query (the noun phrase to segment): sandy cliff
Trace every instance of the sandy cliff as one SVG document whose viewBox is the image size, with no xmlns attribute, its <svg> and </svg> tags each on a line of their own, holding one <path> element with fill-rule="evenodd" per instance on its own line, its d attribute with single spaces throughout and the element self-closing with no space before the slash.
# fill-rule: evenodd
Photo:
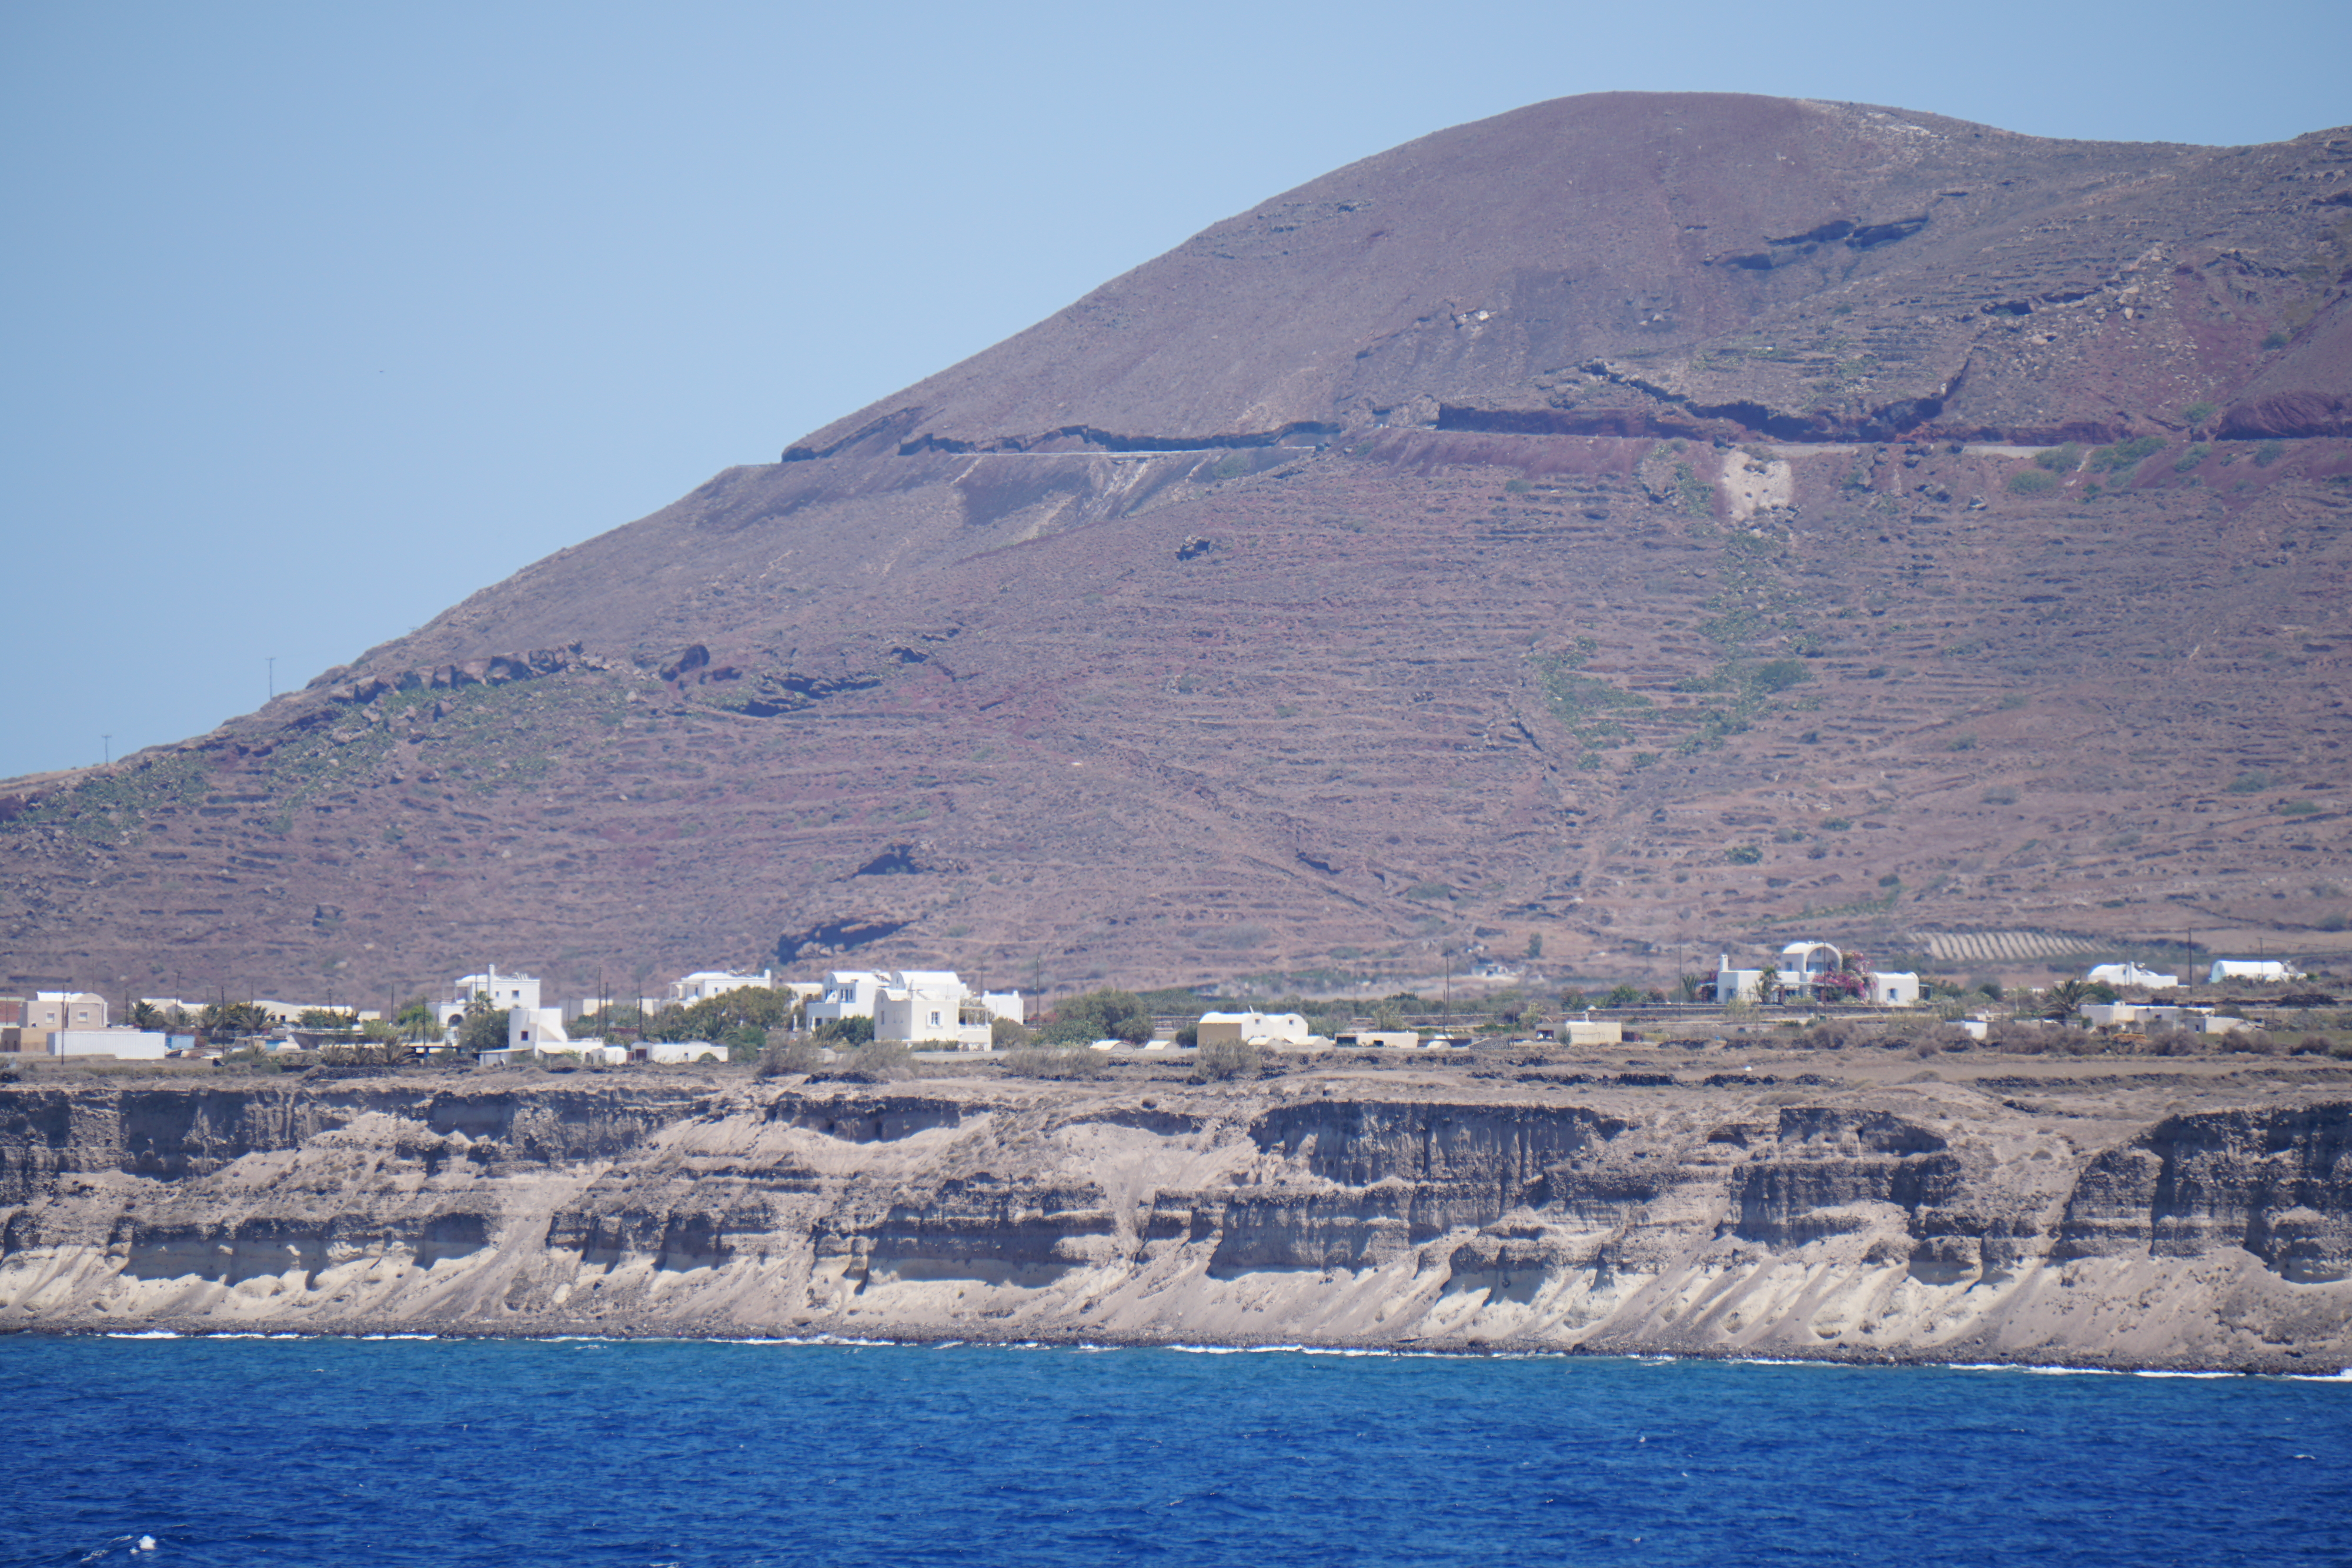
<svg viewBox="0 0 2352 1568">
<path fill-rule="evenodd" d="M 100 1082 L 0 1088 L 0 1327 L 773 1333 L 1538 1347 L 1973 1360 L 1997 1358 L 2336 1370 L 2352 1360 L 2352 1086 L 2338 1069 L 2280 1068 L 2169 1080 L 2047 1065 L 2042 1078 L 1793 1086 L 1773 1076 L 1680 1085 L 1334 1071 L 1232 1088 L 1140 1081 L 1072 1087 L 971 1078 L 871 1088 L 611 1074 L 113 1087 Z"/>
</svg>

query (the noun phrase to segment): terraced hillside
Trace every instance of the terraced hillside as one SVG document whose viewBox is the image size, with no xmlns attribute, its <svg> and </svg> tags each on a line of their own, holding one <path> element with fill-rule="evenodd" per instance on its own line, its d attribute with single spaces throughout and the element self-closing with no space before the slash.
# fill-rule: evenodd
<svg viewBox="0 0 2352 1568">
<path fill-rule="evenodd" d="M 2095 944 L 2231 928 L 2320 947 L 2352 906 L 2343 866 L 2352 352 L 2352 134 L 2242 150 L 2053 143 L 1895 111 L 1759 99 L 1622 96 L 1541 105 L 1370 159 L 1227 222 L 1019 337 L 628 526 L 551 557 L 220 733 L 93 772 L 12 786 L 0 896 L 13 982 L 386 990 L 497 957 L 572 988 L 713 963 L 950 965 L 1002 983 L 1186 980 L 1274 972 L 1390 977 L 1434 972 L 1445 949 L 1542 950 L 1555 969 L 1650 973 L 1795 931 L 1916 947 L 1915 933 L 2041 931 Z"/>
</svg>

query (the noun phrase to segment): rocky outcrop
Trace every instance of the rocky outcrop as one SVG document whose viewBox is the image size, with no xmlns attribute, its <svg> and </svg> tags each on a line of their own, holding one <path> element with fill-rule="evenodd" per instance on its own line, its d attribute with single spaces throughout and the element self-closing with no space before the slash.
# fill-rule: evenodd
<svg viewBox="0 0 2352 1568">
<path fill-rule="evenodd" d="M 2171 1118 L 2092 1162 L 2067 1207 L 2055 1253 L 2063 1258 L 2141 1254 L 2194 1259 L 2224 1248 L 2242 1249 L 2286 1279 L 2309 1281 L 2338 1281 L 2352 1274 L 2352 1127 L 2342 1106 L 2329 1105 L 2266 1113 L 2229 1111 Z"/>
<path fill-rule="evenodd" d="M 1402 1097 L 1182 1090 L 1139 1101 L 1130 1089 L 956 1083 L 904 1091 L 754 1088 L 618 1075 L 502 1087 L 379 1080 L 257 1087 L 0 1088 L 0 1327 L 145 1324 L 483 1332 L 808 1333 L 1539 1346 L 1617 1350 L 2282 1365 L 2352 1357 L 2352 1100 L 2243 1105 L 2177 1114 L 2079 1152 L 2050 1117 L 1921 1091 L 1772 1105 L 1751 1091 L 1628 1088 Z"/>
</svg>

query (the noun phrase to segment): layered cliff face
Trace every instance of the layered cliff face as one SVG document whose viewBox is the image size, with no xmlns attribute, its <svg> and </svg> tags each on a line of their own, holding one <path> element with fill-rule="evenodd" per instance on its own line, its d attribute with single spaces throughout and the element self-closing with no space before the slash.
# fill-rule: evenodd
<svg viewBox="0 0 2352 1568">
<path fill-rule="evenodd" d="M 1538 1347 L 2326 1367 L 2352 1358 L 2352 1099 L 2276 1093 L 2141 1123 L 2083 1107 L 2026 1111 L 1955 1085 L 1807 1095 L 1689 1088 L 1500 1091 L 1434 1083 L 1375 1096 L 1365 1084 L 1294 1079 L 1244 1091 L 1168 1086 L 1054 1090 L 962 1081 L 893 1091 L 706 1085 L 622 1077 L 520 1086 L 381 1082 L 223 1089 L 0 1088 L 0 1327 L 792 1333 Z"/>
</svg>

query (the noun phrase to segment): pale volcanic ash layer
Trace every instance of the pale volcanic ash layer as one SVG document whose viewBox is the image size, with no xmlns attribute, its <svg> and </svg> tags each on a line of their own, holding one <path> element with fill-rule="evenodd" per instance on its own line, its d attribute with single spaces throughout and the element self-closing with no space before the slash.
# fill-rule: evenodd
<svg viewBox="0 0 2352 1568">
<path fill-rule="evenodd" d="M 1756 1051 L 1662 1072 L 1649 1060 L 1488 1056 L 1439 1064 L 1330 1061 L 1250 1082 L 1200 1086 L 1138 1063 L 1093 1083 L 1049 1085 L 979 1070 L 882 1086 L 753 1080 L 747 1071 L 376 1075 L 277 1083 L 46 1073 L 0 1091 L 0 1330 L 880 1337 L 884 1339 L 1324 1344 L 2336 1372 L 2352 1360 L 2352 1071 L 2324 1062 L 2023 1061 L 1986 1053 L 1845 1061 Z"/>
</svg>

